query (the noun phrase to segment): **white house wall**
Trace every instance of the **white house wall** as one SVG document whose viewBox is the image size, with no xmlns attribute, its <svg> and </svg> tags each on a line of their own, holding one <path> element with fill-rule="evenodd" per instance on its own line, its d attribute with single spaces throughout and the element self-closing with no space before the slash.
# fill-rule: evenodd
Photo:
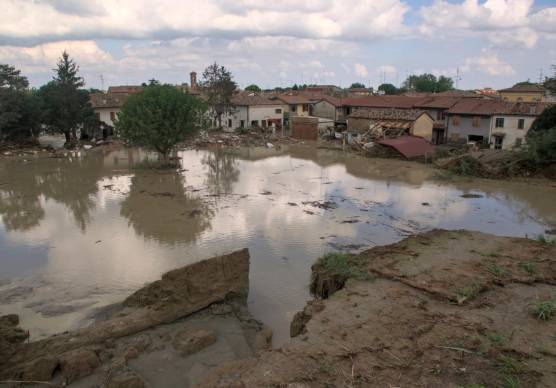
<svg viewBox="0 0 556 388">
<path fill-rule="evenodd" d="M 248 125 L 252 126 L 251 122 L 257 121 L 257 126 L 262 126 L 262 120 L 272 120 L 279 119 L 281 124 L 283 125 L 283 118 L 285 106 L 281 105 L 257 105 L 249 107 L 248 118 Z M 275 112 L 280 109 L 279 113 Z"/>
<path fill-rule="evenodd" d="M 525 137 L 536 117 L 530 116 L 520 116 L 498 115 L 492 116 L 492 129 L 490 143 L 494 145 L 494 134 L 499 133 L 503 133 L 504 135 L 502 143 L 502 149 L 510 149 L 514 147 L 520 138 L 523 145 L 525 142 Z M 504 128 L 495 128 L 494 125 L 496 121 L 496 118 L 504 118 Z M 518 119 L 524 119 L 524 129 L 518 129 Z"/>
<path fill-rule="evenodd" d="M 117 115 L 120 111 L 120 108 L 112 107 L 114 108 L 95 108 L 94 111 L 97 115 L 98 119 L 108 125 L 113 126 L 114 126 L 114 122 L 111 118 L 111 112 L 114 112 L 114 114 L 117 120 Z"/>
</svg>

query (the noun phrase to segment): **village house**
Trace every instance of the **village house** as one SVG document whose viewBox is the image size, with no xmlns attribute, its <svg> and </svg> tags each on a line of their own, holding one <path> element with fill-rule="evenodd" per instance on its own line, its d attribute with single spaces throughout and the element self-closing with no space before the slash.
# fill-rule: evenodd
<svg viewBox="0 0 556 388">
<path fill-rule="evenodd" d="M 348 90 L 348 95 L 351 97 L 360 97 L 373 95 L 372 94 L 369 88 L 351 88 L 349 89 Z"/>
<path fill-rule="evenodd" d="M 257 128 L 270 128 L 276 130 L 281 130 L 284 125 L 284 114 L 288 106 L 280 100 L 274 99 L 253 93 L 239 93 L 233 97 L 232 102 L 234 105 L 233 111 L 229 114 L 224 116 L 222 122 L 224 130 L 228 131 L 232 131 L 238 128 L 252 127 Z"/>
<path fill-rule="evenodd" d="M 545 90 L 542 86 L 535 84 L 530 85 L 517 85 L 510 88 L 499 90 L 498 92 L 501 99 L 506 101 L 513 102 L 545 102 Z"/>
<path fill-rule="evenodd" d="M 396 137 L 406 134 L 420 137 L 430 141 L 433 135 L 433 127 L 434 121 L 428 112 L 414 109 L 381 108 L 366 111 L 362 110 L 357 111 L 351 114 L 347 118 L 347 133 L 353 137 L 357 137 L 360 135 L 367 134 L 374 138 L 379 138 Z"/>
<path fill-rule="evenodd" d="M 299 116 L 306 117 L 311 115 L 310 108 L 313 101 L 312 99 L 304 95 L 298 94 L 284 94 L 274 97 L 279 101 L 287 106 L 285 112 L 288 117 Z"/>
<path fill-rule="evenodd" d="M 104 93 L 94 93 L 90 95 L 90 99 L 91 105 L 95 113 L 97 119 L 102 123 L 111 127 L 114 127 L 115 121 L 117 120 L 117 116 L 126 100 L 131 94 L 122 92 L 110 93 Z"/>
<path fill-rule="evenodd" d="M 524 143 L 526 135 L 534 120 L 544 110 L 546 103 L 534 103 L 512 102 L 496 100 L 485 100 L 463 99 L 447 111 L 447 138 L 449 142 L 458 143 L 466 143 L 473 142 L 497 149 L 509 149 Z"/>
<path fill-rule="evenodd" d="M 329 96 L 324 96 L 314 103 L 312 107 L 312 114 L 317 117 L 327 119 L 333 120 L 336 124 L 341 123 L 345 123 L 345 118 L 343 114 L 343 107 L 342 100 L 343 99 Z"/>
</svg>

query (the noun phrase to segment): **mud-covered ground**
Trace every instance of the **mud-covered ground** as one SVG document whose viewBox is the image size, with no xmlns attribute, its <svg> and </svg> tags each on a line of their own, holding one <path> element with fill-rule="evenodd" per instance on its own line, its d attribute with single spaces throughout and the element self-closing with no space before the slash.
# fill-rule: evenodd
<svg viewBox="0 0 556 388">
<path fill-rule="evenodd" d="M 476 232 L 435 230 L 385 247 L 377 247 L 354 256 L 334 257 L 319 261 L 313 268 L 312 290 L 328 299 L 316 299 L 292 322 L 292 334 L 298 334 L 289 344 L 279 349 L 266 352 L 260 357 L 228 364 L 199 386 L 275 387 L 556 387 L 556 316 L 540 319 L 539 314 L 550 311 L 556 300 L 556 244 L 516 238 L 498 237 Z"/>
</svg>

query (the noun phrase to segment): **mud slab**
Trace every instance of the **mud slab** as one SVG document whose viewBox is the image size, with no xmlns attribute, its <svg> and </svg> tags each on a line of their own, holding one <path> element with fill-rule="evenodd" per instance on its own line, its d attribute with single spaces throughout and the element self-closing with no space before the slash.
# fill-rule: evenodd
<svg viewBox="0 0 556 388">
<path fill-rule="evenodd" d="M 248 287 L 249 265 L 249 252 L 245 249 L 230 254 L 209 259 L 166 273 L 161 280 L 154 282 L 139 290 L 124 301 L 99 313 L 96 322 L 88 328 L 55 336 L 39 341 L 24 344 L 27 334 L 17 328 L 17 316 L 8 316 L 0 318 L 0 381 L 23 381 L 32 386 L 33 382 L 48 383 L 61 386 L 92 387 L 172 387 L 177 385 L 187 387 L 205 377 L 209 370 L 225 362 L 252 356 L 258 351 L 270 347 L 271 332 L 249 315 L 245 304 Z"/>
<path fill-rule="evenodd" d="M 397 244 L 371 249 L 360 254 L 345 256 L 346 266 L 327 267 L 323 259 L 313 266 L 312 289 L 328 298 L 312 301 L 292 324 L 292 334 L 297 335 L 287 346 L 264 353 L 258 357 L 227 364 L 198 386 L 207 387 L 231 386 L 244 387 L 281 386 L 304 387 L 556 387 L 556 315 L 547 320 L 539 319 L 534 310 L 540 301 L 551 300 L 556 303 L 556 245 L 523 239 L 499 237 L 475 232 L 435 230 L 422 235 L 410 237 Z"/>
</svg>

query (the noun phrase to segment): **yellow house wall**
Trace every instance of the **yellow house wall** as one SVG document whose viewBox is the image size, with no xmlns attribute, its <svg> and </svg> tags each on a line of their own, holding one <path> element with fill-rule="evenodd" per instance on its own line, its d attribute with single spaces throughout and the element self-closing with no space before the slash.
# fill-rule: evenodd
<svg viewBox="0 0 556 388">
<path fill-rule="evenodd" d="M 522 101 L 523 102 L 544 102 L 545 98 L 544 94 L 539 92 L 521 93 L 513 93 L 499 92 L 502 99 L 507 101 L 514 102 Z"/>
<path fill-rule="evenodd" d="M 433 125 L 433 120 L 427 114 L 423 114 L 414 121 L 411 130 L 412 135 L 421 137 L 426 139 L 430 141 L 432 139 Z"/>
</svg>

